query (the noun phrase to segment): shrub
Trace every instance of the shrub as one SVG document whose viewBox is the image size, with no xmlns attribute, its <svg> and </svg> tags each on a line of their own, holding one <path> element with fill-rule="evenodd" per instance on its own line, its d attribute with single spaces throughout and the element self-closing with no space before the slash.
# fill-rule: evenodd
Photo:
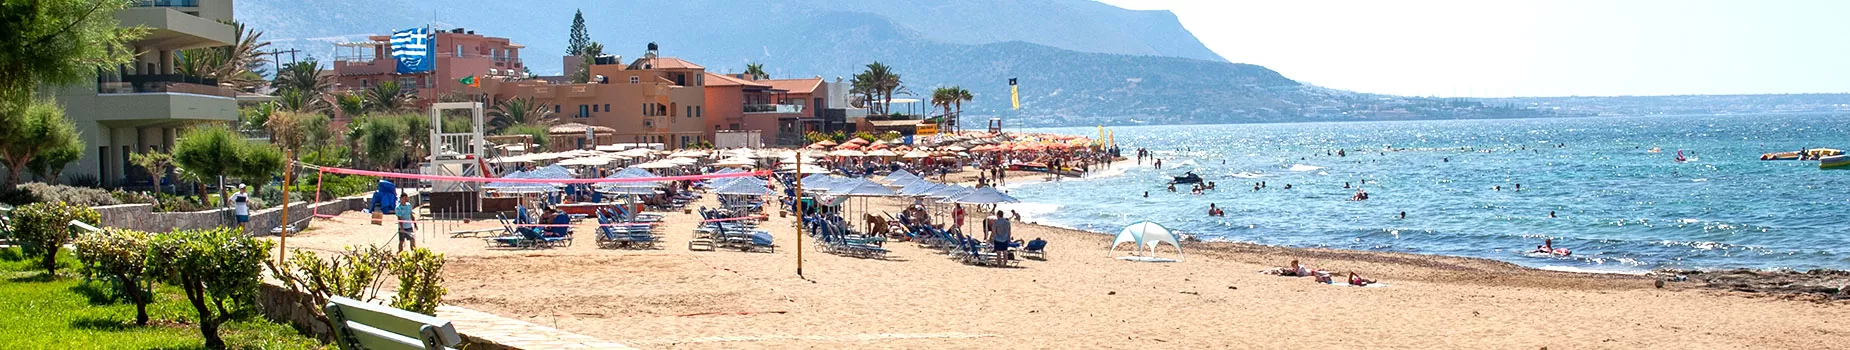
<svg viewBox="0 0 1850 350">
<path fill-rule="evenodd" d="M 29 257 L 40 257 L 42 266 L 47 270 L 48 276 L 55 276 L 57 265 L 57 253 L 63 245 L 69 242 L 74 229 L 69 226 L 70 221 L 75 220 L 95 224 L 100 221 L 98 214 L 90 208 L 60 202 L 56 203 L 42 202 L 19 207 L 10 214 L 13 219 L 13 232 L 25 255 Z"/>
<path fill-rule="evenodd" d="M 219 325 L 230 319 L 231 314 L 226 305 L 229 301 L 234 308 L 254 301 L 261 276 L 261 267 L 271 246 L 269 242 L 243 236 L 238 229 L 222 228 L 193 231 L 175 231 L 158 235 L 151 240 L 148 255 L 149 269 L 166 282 L 181 288 L 199 316 L 197 323 L 208 349 L 224 349 L 226 345 L 218 333 Z"/>
<path fill-rule="evenodd" d="M 146 285 L 146 258 L 150 234 L 143 232 L 125 229 L 110 228 L 102 232 L 88 232 L 78 235 L 73 244 L 76 248 L 76 256 L 83 264 L 86 274 L 90 276 L 107 278 L 111 280 L 116 290 L 136 305 L 136 325 L 146 325 L 149 319 L 146 306 L 152 301 L 152 285 Z"/>
<path fill-rule="evenodd" d="M 417 248 L 403 252 L 398 255 L 396 273 L 400 282 L 392 307 L 433 316 L 436 308 L 447 291 L 442 285 L 442 269 L 444 264 L 443 255 L 433 253 L 425 248 Z"/>
<path fill-rule="evenodd" d="M 97 175 L 91 174 L 74 174 L 66 177 L 66 183 L 72 186 L 78 187 L 95 188 L 101 187 L 102 181 Z"/>
<path fill-rule="evenodd" d="M 188 212 L 208 210 L 213 208 L 205 204 L 199 203 L 195 197 L 185 197 L 163 193 L 156 193 L 154 202 L 155 206 L 153 211 L 160 212 Z"/>
<path fill-rule="evenodd" d="M 284 266 L 279 267 L 265 262 L 271 273 L 296 293 L 306 294 L 311 297 L 298 299 L 301 307 L 322 312 L 321 306 L 328 304 L 328 298 L 335 296 L 370 302 L 379 301 L 379 293 L 387 279 L 397 276 L 399 283 L 398 291 L 390 306 L 431 315 L 447 290 L 440 285 L 443 256 L 421 248 L 395 254 L 381 246 L 371 246 L 363 248 L 350 247 L 345 251 L 324 259 L 309 251 L 292 250 Z M 327 323 L 325 314 L 316 314 L 316 319 Z"/>
<path fill-rule="evenodd" d="M 121 204 L 106 190 L 94 188 L 77 187 L 33 182 L 21 184 L 17 187 L 23 190 L 30 191 L 40 202 L 63 202 L 81 206 L 100 206 Z"/>
<path fill-rule="evenodd" d="M 8 205 L 19 206 L 43 201 L 32 192 L 17 187 L 11 189 L 0 187 L 0 202 Z"/>
</svg>

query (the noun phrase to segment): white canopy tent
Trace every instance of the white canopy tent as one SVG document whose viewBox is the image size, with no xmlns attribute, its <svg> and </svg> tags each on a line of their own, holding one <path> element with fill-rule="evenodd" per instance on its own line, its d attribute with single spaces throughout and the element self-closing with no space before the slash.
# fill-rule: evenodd
<svg viewBox="0 0 1850 350">
<path fill-rule="evenodd" d="M 1113 252 L 1123 243 L 1134 243 L 1134 252 L 1138 255 L 1117 257 L 1122 260 L 1149 262 L 1176 262 L 1181 261 L 1182 253 L 1177 236 L 1174 232 L 1159 224 L 1148 221 L 1143 221 L 1125 227 L 1115 238 L 1111 248 Z M 1155 256 L 1155 248 L 1161 243 L 1168 243 L 1175 247 L 1177 255 L 1176 259 L 1160 258 Z M 1146 248 L 1149 252 L 1148 256 L 1141 254 Z"/>
</svg>

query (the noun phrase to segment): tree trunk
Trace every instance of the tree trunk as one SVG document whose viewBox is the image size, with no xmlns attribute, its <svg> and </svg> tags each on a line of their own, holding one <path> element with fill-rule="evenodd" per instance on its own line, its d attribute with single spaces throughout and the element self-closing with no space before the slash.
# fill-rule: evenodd
<svg viewBox="0 0 1850 350">
<path fill-rule="evenodd" d="M 207 349 L 222 350 L 226 348 L 224 341 L 219 337 L 218 328 L 221 315 L 215 315 L 205 301 L 206 293 L 202 282 L 190 277 L 183 277 L 182 281 L 185 292 L 189 301 L 198 313 L 199 318 L 197 322 Z"/>
<path fill-rule="evenodd" d="M 5 188 L 10 189 L 16 188 L 20 181 L 21 171 L 20 167 L 11 166 L 7 166 L 7 178 L 5 182 Z"/>
<path fill-rule="evenodd" d="M 55 271 L 57 266 L 56 257 L 57 256 L 62 244 L 58 244 L 51 247 L 45 247 L 46 251 L 42 259 L 42 266 L 46 269 L 48 276 L 55 278 Z M 56 228 L 60 230 L 65 228 Z"/>
<path fill-rule="evenodd" d="M 117 274 L 118 281 L 128 289 L 126 292 L 131 302 L 136 305 L 136 325 L 141 326 L 145 326 L 149 319 L 146 309 L 147 301 L 147 296 L 142 288 L 142 284 L 138 281 L 133 280 L 122 274 Z"/>
</svg>

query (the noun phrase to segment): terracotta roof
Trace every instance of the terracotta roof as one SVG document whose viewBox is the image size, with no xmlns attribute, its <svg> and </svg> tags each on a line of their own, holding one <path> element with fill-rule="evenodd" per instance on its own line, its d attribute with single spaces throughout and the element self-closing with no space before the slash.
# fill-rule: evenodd
<svg viewBox="0 0 1850 350">
<path fill-rule="evenodd" d="M 652 69 L 704 69 L 704 67 L 698 65 L 675 57 L 659 57 L 654 60 Z M 645 58 L 637 58 L 627 69 L 641 69 L 644 63 L 651 59 Z"/>
<path fill-rule="evenodd" d="M 724 75 L 709 72 L 705 74 L 705 86 L 744 86 L 769 88 L 772 86 L 760 82 L 745 80 Z"/>
<path fill-rule="evenodd" d="M 769 84 L 772 88 L 780 90 L 785 90 L 789 93 L 794 94 L 809 94 L 814 92 L 823 82 L 823 78 L 815 78 L 791 79 L 771 79 L 757 80 L 757 82 Z"/>
<path fill-rule="evenodd" d="M 583 134 L 586 128 L 590 128 L 596 133 L 613 133 L 616 131 L 612 128 L 600 126 L 593 126 L 577 123 L 565 123 L 548 127 L 548 134 L 562 134 L 566 133 Z"/>
</svg>

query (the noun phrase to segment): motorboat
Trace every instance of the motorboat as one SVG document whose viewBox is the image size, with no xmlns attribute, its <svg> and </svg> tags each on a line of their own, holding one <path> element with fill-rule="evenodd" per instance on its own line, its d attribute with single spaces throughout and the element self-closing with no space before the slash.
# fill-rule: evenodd
<svg viewBox="0 0 1850 350">
<path fill-rule="evenodd" d="M 1760 159 L 1763 160 L 1819 160 L 1826 157 L 1844 155 L 1844 151 L 1836 149 L 1822 148 L 1808 149 L 1798 152 L 1780 152 L 1763 154 Z"/>
<path fill-rule="evenodd" d="M 1172 180 L 1171 184 L 1194 184 L 1203 182 L 1202 178 L 1198 175 L 1191 172 L 1189 172 L 1182 176 L 1177 176 Z"/>
<path fill-rule="evenodd" d="M 1819 169 L 1850 169 L 1850 155 L 1834 155 L 1820 158 Z"/>
</svg>

